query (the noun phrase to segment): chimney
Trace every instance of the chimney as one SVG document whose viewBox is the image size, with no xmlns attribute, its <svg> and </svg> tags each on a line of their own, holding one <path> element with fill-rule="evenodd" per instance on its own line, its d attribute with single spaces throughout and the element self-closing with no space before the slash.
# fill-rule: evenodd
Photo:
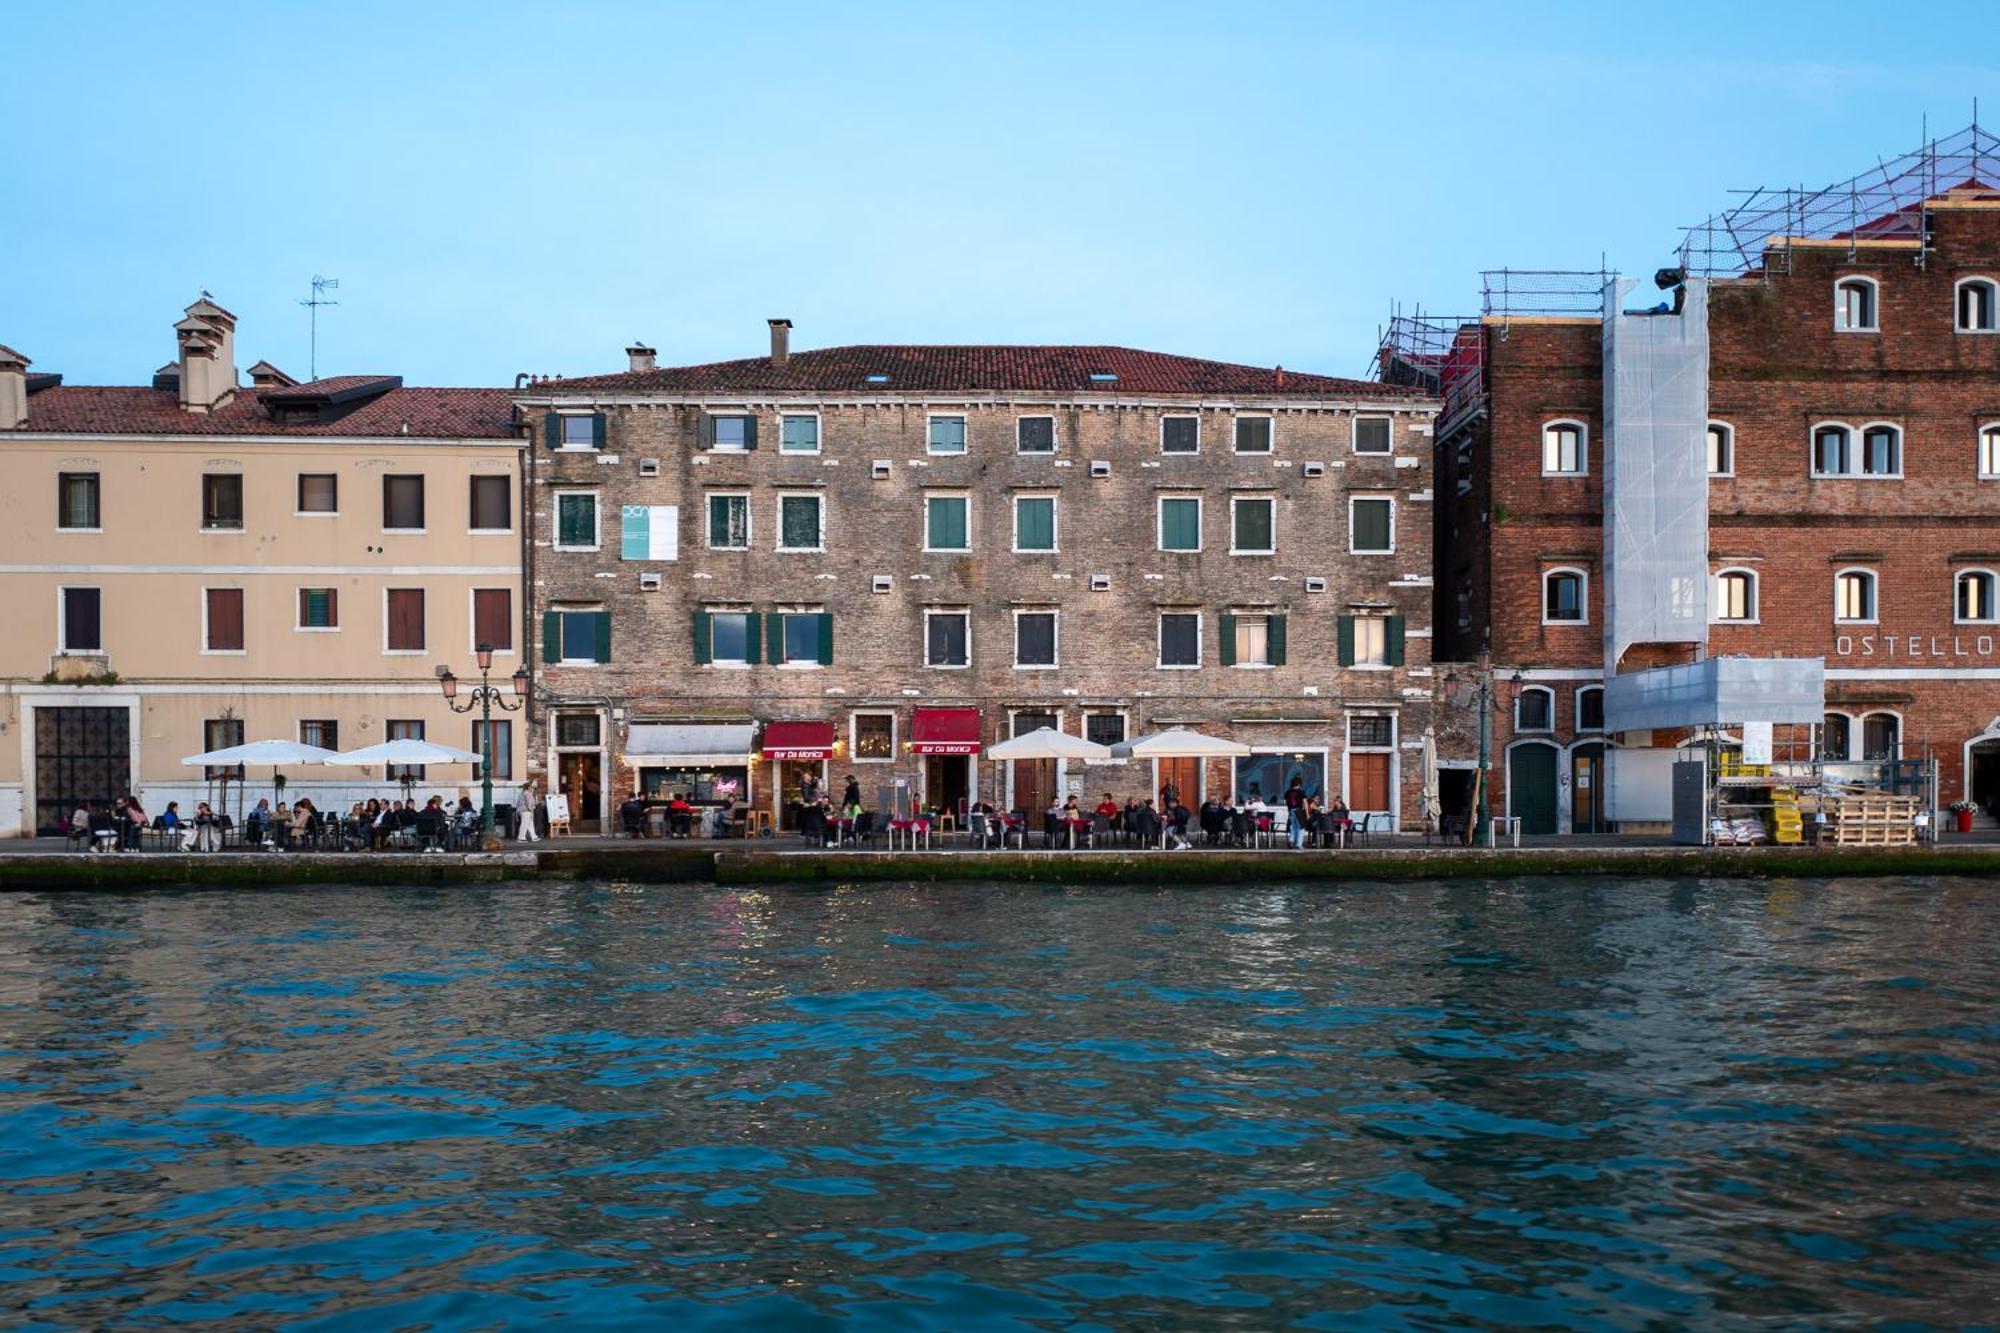
<svg viewBox="0 0 2000 1333">
<path fill-rule="evenodd" d="M 636 341 L 625 349 L 628 359 L 628 370 L 633 373 L 648 372 L 656 370 L 656 350 L 640 342 Z"/>
<path fill-rule="evenodd" d="M 179 349 L 179 400 L 183 410 L 204 413 L 229 401 L 237 387 L 233 348 L 234 316 L 212 301 L 206 292 L 185 310 L 183 320 L 175 325 Z"/>
<path fill-rule="evenodd" d="M 295 378 L 273 365 L 267 360 L 260 360 L 247 371 L 252 387 L 262 389 L 279 389 L 297 386 L 298 382 Z"/>
<path fill-rule="evenodd" d="M 1281 364 L 1274 367 L 1275 388 L 1282 390 L 1285 384 L 1285 371 Z"/>
<path fill-rule="evenodd" d="M 27 356 L 0 344 L 0 429 L 16 429 L 26 424 L 28 412 L 27 368 L 31 363 Z"/>
<path fill-rule="evenodd" d="M 789 340 L 792 321 L 782 318 L 774 318 L 769 320 L 771 344 L 771 363 L 774 367 L 783 368 L 789 363 Z"/>
</svg>

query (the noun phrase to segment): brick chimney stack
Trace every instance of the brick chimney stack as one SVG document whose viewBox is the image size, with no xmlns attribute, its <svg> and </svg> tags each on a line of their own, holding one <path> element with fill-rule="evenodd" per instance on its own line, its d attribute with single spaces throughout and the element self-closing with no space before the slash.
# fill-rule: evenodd
<svg viewBox="0 0 2000 1333">
<path fill-rule="evenodd" d="M 628 359 L 628 368 L 630 372 L 649 372 L 656 369 L 656 350 L 640 342 L 636 341 L 625 349 Z"/>
<path fill-rule="evenodd" d="M 773 318 L 768 321 L 770 329 L 771 346 L 770 359 L 773 367 L 784 368 L 789 362 L 789 340 L 792 323 L 788 318 Z"/>
<path fill-rule="evenodd" d="M 26 356 L 4 345 L 0 345 L 0 429 L 14 429 L 25 425 L 28 414 L 27 369 L 31 362 Z"/>
<path fill-rule="evenodd" d="M 214 303 L 205 293 L 185 310 L 183 319 L 175 325 L 179 349 L 179 404 L 186 411 L 205 413 L 229 401 L 237 386 L 233 339 L 235 316 Z"/>
</svg>

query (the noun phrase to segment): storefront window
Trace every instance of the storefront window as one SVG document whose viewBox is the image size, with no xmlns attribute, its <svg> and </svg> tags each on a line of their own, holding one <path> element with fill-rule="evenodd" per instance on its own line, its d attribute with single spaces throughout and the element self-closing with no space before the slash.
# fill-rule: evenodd
<svg viewBox="0 0 2000 1333">
<path fill-rule="evenodd" d="M 885 713 L 857 713 L 854 717 L 854 734 L 853 757 L 859 761 L 881 761 L 894 759 L 893 715 Z"/>
<path fill-rule="evenodd" d="M 1299 777 L 1307 795 L 1321 795 L 1324 787 L 1324 758 L 1317 752 L 1292 752 L 1252 755 L 1235 759 L 1235 796 L 1246 801 L 1255 794 L 1271 805 L 1279 803 L 1294 777 Z"/>
<path fill-rule="evenodd" d="M 722 766 L 690 768 L 645 767 L 639 770 L 641 792 L 648 799 L 667 800 L 677 793 L 693 804 L 729 805 L 743 799 L 748 787 L 748 766 Z"/>
</svg>

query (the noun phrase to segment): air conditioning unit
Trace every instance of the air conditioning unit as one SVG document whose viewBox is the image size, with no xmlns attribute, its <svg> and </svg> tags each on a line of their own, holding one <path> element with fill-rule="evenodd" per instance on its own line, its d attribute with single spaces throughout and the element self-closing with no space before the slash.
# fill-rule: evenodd
<svg viewBox="0 0 2000 1333">
<path fill-rule="evenodd" d="M 1089 475 L 1094 478 L 1102 478 L 1111 476 L 1111 468 L 1108 460 L 1094 460 L 1090 462 Z"/>
<path fill-rule="evenodd" d="M 1111 586 L 1111 580 L 1109 574 L 1090 574 L 1089 585 L 1091 591 L 1108 591 Z"/>
<path fill-rule="evenodd" d="M 639 460 L 637 473 L 641 476 L 652 477 L 659 476 L 661 472 L 660 460 L 653 458 L 646 458 Z"/>
<path fill-rule="evenodd" d="M 893 576 L 883 574 L 873 575 L 871 586 L 873 592 L 877 594 L 886 594 L 892 591 L 893 581 Z"/>
<path fill-rule="evenodd" d="M 639 578 L 639 585 L 642 591 L 659 591 L 662 586 L 662 576 L 658 573 L 640 573 Z"/>
<path fill-rule="evenodd" d="M 893 473 L 891 460 L 878 459 L 872 461 L 871 474 L 874 480 L 886 480 L 891 478 Z"/>
<path fill-rule="evenodd" d="M 1327 586 L 1325 577 L 1310 576 L 1304 579 L 1304 590 L 1308 593 L 1325 593 Z"/>
<path fill-rule="evenodd" d="M 1323 477 L 1325 473 L 1325 466 L 1323 462 L 1305 462 L 1302 466 L 1302 474 L 1308 478 L 1316 478 Z"/>
</svg>

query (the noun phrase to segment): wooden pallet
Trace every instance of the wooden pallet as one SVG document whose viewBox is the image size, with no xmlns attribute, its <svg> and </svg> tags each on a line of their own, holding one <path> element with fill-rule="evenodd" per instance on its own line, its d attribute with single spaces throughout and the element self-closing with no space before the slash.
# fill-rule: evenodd
<svg viewBox="0 0 2000 1333">
<path fill-rule="evenodd" d="M 1826 804 L 1828 839 L 1836 845 L 1853 846 L 1893 846 L 1914 845 L 1917 840 L 1916 818 L 1919 803 L 1916 797 L 1902 797 L 1879 794 L 1843 796 Z"/>
</svg>

